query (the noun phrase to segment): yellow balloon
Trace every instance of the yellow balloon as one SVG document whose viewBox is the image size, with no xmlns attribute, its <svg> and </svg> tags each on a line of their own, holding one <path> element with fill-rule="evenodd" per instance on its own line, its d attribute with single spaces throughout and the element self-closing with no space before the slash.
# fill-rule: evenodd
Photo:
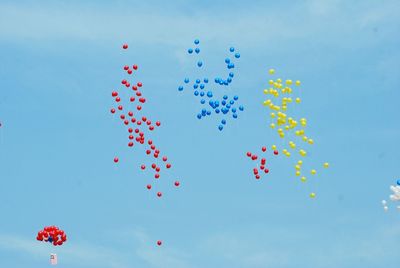
<svg viewBox="0 0 400 268">
<path fill-rule="evenodd" d="M 316 196 L 316 194 L 314 193 L 310 193 L 310 198 L 315 198 Z"/>
<path fill-rule="evenodd" d="M 302 169 L 301 168 L 300 165 L 295 165 L 295 169 L 298 170 Z"/>
<path fill-rule="evenodd" d="M 275 128 L 275 124 L 273 123 L 271 123 L 270 126 L 273 130 Z"/>
<path fill-rule="evenodd" d="M 298 80 L 295 82 L 296 86 L 300 86 L 301 82 Z"/>
<path fill-rule="evenodd" d="M 310 144 L 314 144 L 314 143 L 313 139 L 308 139 L 308 143 Z"/>
<path fill-rule="evenodd" d="M 302 176 L 301 179 L 302 182 L 306 182 L 306 180 L 307 180 L 305 176 Z"/>
<path fill-rule="evenodd" d="M 272 145 L 272 150 L 276 150 L 277 148 L 277 146 L 276 145 Z"/>
<path fill-rule="evenodd" d="M 296 103 L 300 103 L 301 101 L 301 99 L 300 98 L 296 98 Z"/>
<path fill-rule="evenodd" d="M 277 115 L 273 112 L 270 113 L 271 118 L 275 118 L 276 116 Z"/>
<path fill-rule="evenodd" d="M 300 171 L 296 171 L 295 175 L 296 173 L 296 176 L 300 176 Z"/>
<path fill-rule="evenodd" d="M 316 170 L 314 169 L 312 169 L 311 172 L 312 175 L 315 175 L 316 174 Z"/>
<path fill-rule="evenodd" d="M 323 164 L 324 168 L 328 168 L 329 167 L 329 163 L 326 162 Z"/>
<path fill-rule="evenodd" d="M 301 166 L 303 163 L 302 159 L 301 161 L 300 159 L 297 163 L 299 163 L 297 164 Z"/>
<path fill-rule="evenodd" d="M 269 84 L 272 86 L 274 83 L 274 81 L 273 80 L 269 80 Z"/>
<path fill-rule="evenodd" d="M 292 84 L 292 80 L 286 80 L 286 85 L 291 85 Z"/>
<path fill-rule="evenodd" d="M 276 72 L 275 71 L 274 69 L 269 69 L 269 74 L 272 75 Z"/>
<path fill-rule="evenodd" d="M 280 78 L 279 77 L 276 81 L 279 83 L 282 83 L 282 79 Z"/>
</svg>

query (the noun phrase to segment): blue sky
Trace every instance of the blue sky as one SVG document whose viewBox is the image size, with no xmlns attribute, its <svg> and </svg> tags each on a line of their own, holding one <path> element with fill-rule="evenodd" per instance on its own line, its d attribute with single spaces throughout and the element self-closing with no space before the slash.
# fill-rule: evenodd
<svg viewBox="0 0 400 268">
<path fill-rule="evenodd" d="M 400 175 L 399 75 L 400 65 L 400 5 L 398 1 L 115 1 L 108 3 L 97 1 L 0 1 L 0 120 L 3 125 L 0 130 L 0 267 L 47 267 L 51 251 L 59 254 L 59 267 L 223 268 L 275 268 L 314 267 L 319 268 L 398 267 L 398 247 L 400 243 L 400 213 L 392 209 L 384 214 L 380 201 L 389 195 L 389 187 Z M 317 143 L 310 150 L 310 162 L 317 163 L 330 162 L 331 168 L 304 186 L 292 175 L 293 166 L 285 158 L 271 159 L 271 174 L 257 182 L 251 174 L 252 164 L 243 154 L 277 142 L 277 135 L 270 129 L 267 110 L 260 104 L 265 97 L 261 90 L 268 85 L 268 68 L 275 68 L 279 77 L 302 80 L 301 95 L 304 103 L 294 112 L 308 119 L 309 130 Z M 168 176 L 182 180 L 181 190 L 165 187 L 163 200 L 159 200 L 143 188 L 150 179 L 137 169 L 145 157 L 142 149 L 128 151 L 124 131 L 109 112 L 112 102 L 110 95 L 123 77 L 121 66 L 135 63 L 140 66 L 139 74 L 147 98 L 146 113 L 162 121 L 162 126 L 152 137 L 173 161 L 174 169 Z M 246 109 L 237 121 L 229 120 L 225 131 L 217 131 L 217 117 L 199 121 L 195 116 L 199 108 L 191 95 L 178 93 L 177 88 L 185 76 L 195 77 L 193 63 L 185 52 L 196 37 L 200 39 L 205 73 L 211 77 L 225 71 L 223 61 L 230 46 L 235 46 L 241 54 L 232 86 L 218 93 L 238 94 Z M 54 249 L 35 240 L 36 231 L 53 223 L 68 232 L 69 240 L 62 248 Z M 129 42 L 130 49 L 124 54 L 120 45 Z M 112 161 L 116 154 L 122 159 L 117 167 Z M 309 191 L 318 192 L 316 200 L 308 198 Z M 157 239 L 165 241 L 162 247 L 154 246 Z"/>
</svg>

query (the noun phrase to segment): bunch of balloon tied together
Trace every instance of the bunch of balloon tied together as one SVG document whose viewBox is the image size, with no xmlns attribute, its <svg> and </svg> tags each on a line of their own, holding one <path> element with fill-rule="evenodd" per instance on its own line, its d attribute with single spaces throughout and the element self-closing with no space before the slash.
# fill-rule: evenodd
<svg viewBox="0 0 400 268">
<path fill-rule="evenodd" d="M 390 189 L 392 193 L 393 194 L 390 194 L 389 198 L 392 202 L 396 203 L 400 201 L 400 179 L 398 179 L 396 183 L 396 185 L 392 185 L 391 184 Z M 384 211 L 388 211 L 389 210 L 388 203 L 386 200 L 382 200 L 382 203 Z M 397 205 L 397 208 L 400 212 L 400 205 Z"/>
<path fill-rule="evenodd" d="M 54 246 L 62 246 L 67 240 L 67 236 L 65 232 L 61 229 L 59 227 L 52 225 L 54 226 L 47 226 L 42 229 L 42 230 L 38 231 L 36 239 L 38 240 L 36 241 L 41 241 L 52 244 Z M 58 261 L 57 260 L 57 254 L 51 252 L 50 257 L 50 264 L 53 265 L 57 265 Z"/>
<path fill-rule="evenodd" d="M 154 184 L 150 182 L 146 184 L 147 191 L 151 191 L 155 190 L 155 194 L 157 198 L 161 198 L 163 194 L 157 183 L 160 179 L 163 170 L 169 170 L 173 167 L 167 155 L 162 155 L 160 149 L 153 140 L 149 136 L 156 128 L 161 126 L 160 121 L 154 121 L 148 116 L 144 114 L 142 105 L 147 101 L 142 92 L 143 85 L 140 81 L 132 82 L 136 79 L 133 77 L 138 69 L 138 65 L 123 65 L 122 70 L 129 76 L 121 80 L 122 89 L 112 91 L 111 95 L 116 107 L 111 108 L 111 114 L 115 115 L 121 121 L 121 125 L 125 128 L 128 143 L 126 144 L 130 148 L 134 148 L 138 146 L 143 146 L 144 154 L 150 157 L 149 164 L 143 163 L 139 165 L 139 169 L 144 172 L 148 169 L 153 174 Z M 178 188 L 181 184 L 179 180 L 174 180 L 171 184 L 173 188 Z M 119 163 L 119 157 L 114 157 L 114 163 Z M 158 240 L 156 243 L 158 246 L 162 246 L 162 241 Z M 128 45 L 124 43 L 123 48 L 124 50 L 128 49 Z"/>
<path fill-rule="evenodd" d="M 304 145 L 314 145 L 314 140 L 306 133 L 307 121 L 306 117 L 298 119 L 295 114 L 290 113 L 289 107 L 293 104 L 298 105 L 302 102 L 300 97 L 294 97 L 297 90 L 302 83 L 298 80 L 294 82 L 289 79 L 285 80 L 278 78 L 276 79 L 270 79 L 268 83 L 270 86 L 262 91 L 269 97 L 263 103 L 269 110 L 271 120 L 270 124 L 270 128 L 276 131 L 279 138 L 282 140 L 280 149 L 276 144 L 270 146 L 274 156 L 281 154 L 288 158 L 299 157 L 295 161 L 293 171 L 295 176 L 300 178 L 301 182 L 307 182 L 307 175 L 316 176 L 317 172 L 316 168 L 312 168 L 308 171 L 303 167 L 306 161 L 307 151 Z M 270 172 L 266 165 L 266 158 L 261 158 L 260 162 L 253 170 L 253 174 L 256 179 L 260 179 L 260 174 L 266 174 Z M 253 161 L 259 159 L 257 155 L 247 151 L 247 156 Z M 275 69 L 270 69 L 269 73 L 272 77 L 275 73 Z M 308 195 L 312 198 L 317 197 L 314 191 Z M 329 163 L 325 162 L 321 166 L 328 169 Z M 262 151 L 263 153 L 267 151 L 267 147 L 263 146 Z"/>
<path fill-rule="evenodd" d="M 227 123 L 227 116 L 231 115 L 232 119 L 237 119 L 239 112 L 241 112 L 245 109 L 243 105 L 238 104 L 239 97 L 235 94 L 232 98 L 225 94 L 216 95 L 212 88 L 212 84 L 217 87 L 228 87 L 232 82 L 234 78 L 235 60 L 240 58 L 240 53 L 236 52 L 235 47 L 229 47 L 229 56 L 225 58 L 224 62 L 229 73 L 223 76 L 221 75 L 215 76 L 214 83 L 211 83 L 208 77 L 200 77 L 200 73 L 196 78 L 185 77 L 182 84 L 178 86 L 178 91 L 183 92 L 186 84 L 190 88 L 192 88 L 193 96 L 200 99 L 200 105 L 203 106 L 196 116 L 199 120 L 200 119 L 213 115 L 220 115 L 222 118 L 217 128 L 222 131 Z M 201 51 L 200 46 L 200 42 L 197 38 L 194 42 L 195 48 L 190 48 L 186 51 L 190 56 L 200 55 Z M 204 62 L 199 57 L 195 65 L 199 68 L 204 68 Z"/>
</svg>

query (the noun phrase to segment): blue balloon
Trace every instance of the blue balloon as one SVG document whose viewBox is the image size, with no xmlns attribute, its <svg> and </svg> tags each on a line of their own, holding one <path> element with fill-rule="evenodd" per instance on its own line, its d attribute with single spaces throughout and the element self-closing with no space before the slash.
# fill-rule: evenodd
<svg viewBox="0 0 400 268">
<path fill-rule="evenodd" d="M 196 83 L 199 84 L 201 82 L 200 79 L 196 79 Z"/>
<path fill-rule="evenodd" d="M 238 53 L 236 53 L 235 56 L 235 58 L 240 58 L 240 54 Z"/>
<path fill-rule="evenodd" d="M 236 113 L 236 108 L 233 108 L 231 109 L 232 113 Z"/>
<path fill-rule="evenodd" d="M 229 75 L 232 79 L 234 77 L 234 73 L 232 72 L 230 72 Z"/>
<path fill-rule="evenodd" d="M 235 95 L 234 98 L 235 101 L 237 101 L 239 97 Z"/>
<path fill-rule="evenodd" d="M 184 87 L 183 89 L 183 86 L 179 86 L 178 89 L 179 91 L 183 91 Z"/>
<path fill-rule="evenodd" d="M 202 118 L 202 115 L 201 114 L 197 114 L 197 118 L 200 119 Z"/>
<path fill-rule="evenodd" d="M 221 104 L 224 106 L 225 106 L 226 102 L 225 100 L 222 100 Z"/>
<path fill-rule="evenodd" d="M 226 58 L 225 61 L 226 64 L 229 64 L 230 63 L 230 59 L 228 58 Z"/>
<path fill-rule="evenodd" d="M 208 83 L 209 79 L 208 81 L 208 78 L 204 78 L 204 83 Z"/>
<path fill-rule="evenodd" d="M 200 84 L 200 89 L 204 89 L 205 87 L 205 85 L 204 84 Z"/>
<path fill-rule="evenodd" d="M 224 119 L 222 119 L 221 122 L 224 126 L 226 124 L 226 120 Z"/>
<path fill-rule="evenodd" d="M 244 110 L 244 107 L 243 106 L 239 106 L 239 110 L 242 111 Z"/>
<path fill-rule="evenodd" d="M 229 104 L 230 103 L 232 106 L 234 104 L 234 100 L 230 100 Z"/>
<path fill-rule="evenodd" d="M 189 48 L 188 51 L 189 54 L 192 54 L 193 53 L 193 49 L 191 48 Z"/>
<path fill-rule="evenodd" d="M 203 104 L 205 103 L 205 100 L 203 99 L 201 99 L 200 103 Z"/>
<path fill-rule="evenodd" d="M 235 119 L 239 116 L 235 113 L 232 114 L 233 118 L 235 118 Z"/>
<path fill-rule="evenodd" d="M 229 109 L 223 108 L 221 110 L 223 114 L 227 114 L 229 111 Z"/>
<path fill-rule="evenodd" d="M 221 111 L 217 108 L 216 107 L 215 111 L 218 115 L 220 112 Z"/>
<path fill-rule="evenodd" d="M 230 77 L 228 77 L 227 80 L 228 83 L 231 83 L 232 82 L 232 78 Z"/>
<path fill-rule="evenodd" d="M 197 67 L 201 67 L 203 65 L 202 61 L 198 61 L 197 65 L 199 66 Z"/>
<path fill-rule="evenodd" d="M 219 83 L 220 82 L 220 78 L 215 78 L 215 83 Z"/>
<path fill-rule="evenodd" d="M 397 185 L 399 185 L 400 187 L 400 179 L 398 180 L 397 181 Z"/>
<path fill-rule="evenodd" d="M 223 126 L 221 125 L 219 125 L 218 128 L 221 132 L 223 130 Z"/>
<path fill-rule="evenodd" d="M 211 115 L 211 111 L 209 110 L 207 110 L 207 115 Z"/>
<path fill-rule="evenodd" d="M 219 101 L 217 101 L 219 100 L 215 101 L 216 108 L 217 107 L 219 106 Z"/>
<path fill-rule="evenodd" d="M 194 84 L 193 87 L 195 89 L 199 88 L 198 87 L 198 84 Z"/>
<path fill-rule="evenodd" d="M 213 95 L 211 91 L 208 91 L 207 93 L 207 97 L 209 97 L 209 98 L 213 97 Z"/>
<path fill-rule="evenodd" d="M 225 80 L 223 84 L 226 85 L 228 85 L 229 84 L 227 80 Z"/>
<path fill-rule="evenodd" d="M 197 96 L 199 95 L 199 93 L 196 89 L 196 91 L 194 91 L 194 95 Z"/>
<path fill-rule="evenodd" d="M 52 243 L 50 242 L 53 242 L 53 238 L 50 236 L 49 235 L 48 242 Z"/>
<path fill-rule="evenodd" d="M 202 116 L 205 116 L 207 111 L 204 109 L 203 108 L 201 112 Z"/>
<path fill-rule="evenodd" d="M 194 44 L 198 45 L 199 44 L 199 40 L 197 39 L 195 39 L 194 42 Z"/>
<path fill-rule="evenodd" d="M 196 48 L 195 51 L 197 54 L 201 51 L 200 50 L 199 48 Z"/>
<path fill-rule="evenodd" d="M 226 104 L 226 108 L 230 109 L 229 108 L 232 106 L 230 104 Z"/>
<path fill-rule="evenodd" d="M 227 100 L 228 98 L 227 94 L 226 96 L 225 94 L 223 97 L 224 100 Z"/>
<path fill-rule="evenodd" d="M 234 47 L 230 47 L 230 52 L 234 52 L 235 51 Z"/>
<path fill-rule="evenodd" d="M 204 91 L 200 92 L 200 96 L 202 97 L 206 94 L 203 92 Z"/>
<path fill-rule="evenodd" d="M 189 83 L 189 78 L 185 78 L 184 81 L 185 83 Z"/>
</svg>

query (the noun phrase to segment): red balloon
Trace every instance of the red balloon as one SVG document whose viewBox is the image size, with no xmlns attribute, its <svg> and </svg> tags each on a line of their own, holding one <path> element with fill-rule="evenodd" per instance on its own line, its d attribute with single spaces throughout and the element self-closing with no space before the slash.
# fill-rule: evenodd
<svg viewBox="0 0 400 268">
<path fill-rule="evenodd" d="M 160 152 L 157 148 L 155 151 L 156 154 L 159 154 Z"/>
<path fill-rule="evenodd" d="M 137 121 L 137 125 L 141 125 L 142 122 L 141 121 Z"/>
<path fill-rule="evenodd" d="M 148 154 L 148 156 L 151 152 L 151 150 L 146 150 L 146 154 Z"/>
<path fill-rule="evenodd" d="M 161 246 L 162 245 L 162 241 L 158 240 L 157 243 L 158 246 Z"/>
<path fill-rule="evenodd" d="M 131 120 L 132 123 L 135 123 L 136 121 L 135 117 L 134 119 L 133 117 Z"/>
<path fill-rule="evenodd" d="M 120 115 L 120 117 L 123 121 L 125 119 L 125 115 Z"/>
<path fill-rule="evenodd" d="M 278 151 L 276 150 L 274 150 L 274 155 L 278 155 Z"/>
<path fill-rule="evenodd" d="M 128 48 L 128 44 L 123 44 L 123 49 L 127 49 Z"/>
<path fill-rule="evenodd" d="M 148 119 L 146 123 L 148 124 L 146 125 L 151 125 L 151 121 L 149 120 Z"/>
<path fill-rule="evenodd" d="M 164 162 L 167 161 L 167 157 L 165 155 L 162 159 Z"/>
<path fill-rule="evenodd" d="M 142 133 L 141 131 L 139 134 L 140 137 L 143 137 L 144 135 L 143 131 Z"/>
<path fill-rule="evenodd" d="M 155 145 L 151 145 L 150 147 L 152 150 L 156 150 L 154 149 L 156 148 Z"/>
<path fill-rule="evenodd" d="M 114 161 L 116 164 L 119 160 L 119 158 L 117 157 L 116 158 L 115 156 Z"/>
<path fill-rule="evenodd" d="M 269 169 L 265 168 L 264 171 L 265 173 L 269 173 Z"/>
<path fill-rule="evenodd" d="M 158 158 L 158 154 L 156 153 L 155 152 L 153 156 L 156 158 Z"/>
<path fill-rule="evenodd" d="M 141 164 L 141 169 L 144 170 L 145 170 L 146 166 L 143 164 L 142 166 Z"/>
<path fill-rule="evenodd" d="M 129 74 L 132 74 L 132 70 L 128 69 L 130 70 L 127 70 L 128 75 Z"/>
<path fill-rule="evenodd" d="M 142 83 L 140 82 L 138 82 L 137 85 L 138 87 L 142 87 Z"/>
<path fill-rule="evenodd" d="M 157 194 L 158 197 L 161 197 L 162 195 L 161 191 L 160 193 L 159 191 Z"/>
<path fill-rule="evenodd" d="M 167 165 L 166 163 L 166 167 L 168 170 L 171 166 L 171 164 L 169 162 Z"/>
<path fill-rule="evenodd" d="M 160 171 L 160 167 L 156 167 L 155 171 L 156 169 L 156 172 L 158 172 Z"/>
<path fill-rule="evenodd" d="M 151 145 L 153 143 L 152 140 L 148 140 L 148 144 Z"/>
<path fill-rule="evenodd" d="M 255 177 L 256 179 L 260 179 L 260 175 L 256 175 Z"/>
<path fill-rule="evenodd" d="M 154 126 L 150 126 L 149 129 L 151 131 L 155 130 L 154 129 Z"/>
<path fill-rule="evenodd" d="M 254 174 L 258 174 L 258 169 L 256 168 L 254 168 L 253 171 Z"/>
<path fill-rule="evenodd" d="M 118 108 L 119 110 L 123 110 L 123 106 L 121 105 L 119 105 Z"/>
<path fill-rule="evenodd" d="M 135 64 L 134 66 L 133 64 L 133 69 L 136 70 L 137 70 L 138 66 Z"/>
<path fill-rule="evenodd" d="M 128 64 L 127 66 L 126 64 L 124 67 L 124 70 L 128 70 L 129 68 Z"/>
<path fill-rule="evenodd" d="M 135 98 L 134 97 L 130 97 L 130 102 L 134 102 L 135 100 Z"/>
<path fill-rule="evenodd" d="M 256 155 L 252 155 L 251 159 L 254 160 L 256 160 L 258 157 Z"/>
<path fill-rule="evenodd" d="M 264 165 L 265 165 L 266 161 L 266 159 L 264 158 L 261 159 L 261 164 Z"/>
<path fill-rule="evenodd" d="M 128 125 L 129 123 L 128 119 L 127 121 L 126 119 L 124 122 L 125 125 Z"/>
<path fill-rule="evenodd" d="M 154 163 L 150 166 L 154 169 L 156 168 L 156 164 Z"/>
<path fill-rule="evenodd" d="M 61 240 L 57 242 L 57 245 L 61 246 L 63 244 L 63 240 L 62 242 Z"/>
<path fill-rule="evenodd" d="M 129 142 L 128 145 L 130 147 L 131 147 L 135 144 L 133 142 Z"/>
<path fill-rule="evenodd" d="M 115 90 L 114 92 L 113 90 L 112 95 L 114 97 L 118 96 L 118 94 Z"/>
<path fill-rule="evenodd" d="M 128 114 L 131 118 L 133 116 L 133 112 L 131 111 L 129 111 Z"/>
<path fill-rule="evenodd" d="M 145 103 L 146 99 L 145 98 L 141 98 L 140 97 L 139 102 L 144 103 Z"/>
<path fill-rule="evenodd" d="M 157 121 L 156 124 L 158 126 L 160 126 L 161 122 L 160 124 L 160 121 Z"/>
<path fill-rule="evenodd" d="M 136 94 L 136 96 L 140 97 L 141 95 L 142 97 L 142 93 L 139 91 L 137 91 Z"/>
<path fill-rule="evenodd" d="M 137 110 L 141 110 L 142 107 L 139 105 L 138 107 L 137 105 Z"/>
<path fill-rule="evenodd" d="M 133 85 L 132 88 L 135 92 L 137 89 L 138 89 L 136 85 Z"/>
<path fill-rule="evenodd" d="M 126 87 L 130 87 L 130 83 L 128 81 L 125 85 Z"/>
<path fill-rule="evenodd" d="M 175 181 L 174 185 L 177 187 L 180 185 L 179 181 Z"/>
<path fill-rule="evenodd" d="M 133 135 L 129 135 L 129 137 L 128 138 L 132 140 L 133 138 L 134 140 L 134 136 Z"/>
<path fill-rule="evenodd" d="M 127 82 L 128 81 L 124 79 L 120 82 L 123 84 L 126 84 Z"/>
<path fill-rule="evenodd" d="M 262 151 L 265 152 L 266 151 L 266 147 L 264 147 L 266 146 L 262 147 Z"/>
<path fill-rule="evenodd" d="M 147 119 L 144 115 L 142 118 L 143 123 L 144 122 L 148 121 L 147 120 Z"/>
<path fill-rule="evenodd" d="M 250 156 L 252 155 L 251 152 L 247 152 L 246 154 L 248 157 L 252 157 Z"/>
<path fill-rule="evenodd" d="M 261 165 L 260 168 L 262 170 L 266 169 L 265 168 L 265 166 Z"/>
<path fill-rule="evenodd" d="M 115 113 L 115 109 L 113 107 L 110 111 L 111 113 Z"/>
<path fill-rule="evenodd" d="M 157 180 L 160 176 L 160 174 L 158 173 L 157 174 L 156 172 L 155 177 Z"/>
<path fill-rule="evenodd" d="M 120 102 L 121 98 L 120 100 L 120 97 L 116 97 L 115 100 L 116 102 Z"/>
<path fill-rule="evenodd" d="M 139 133 L 140 130 L 137 128 L 135 129 L 135 133 Z"/>
<path fill-rule="evenodd" d="M 131 129 L 130 127 L 128 130 L 129 133 L 132 133 L 133 131 L 132 127 Z"/>
<path fill-rule="evenodd" d="M 150 190 L 152 186 L 149 184 L 147 185 L 147 189 L 149 189 Z"/>
</svg>

